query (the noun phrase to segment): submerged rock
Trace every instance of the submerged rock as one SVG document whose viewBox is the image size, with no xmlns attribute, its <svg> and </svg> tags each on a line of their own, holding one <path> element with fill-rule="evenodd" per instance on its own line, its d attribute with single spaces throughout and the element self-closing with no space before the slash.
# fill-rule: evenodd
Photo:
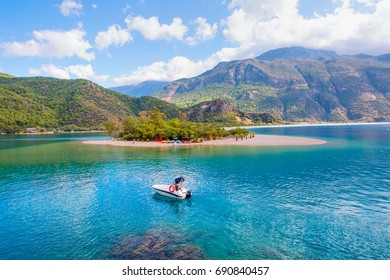
<svg viewBox="0 0 390 280">
<path fill-rule="evenodd" d="M 118 244 L 112 249 L 110 258 L 118 259 L 137 260 L 192 260 L 205 259 L 205 256 L 201 248 L 193 244 L 188 243 L 181 235 L 171 232 L 155 230 L 151 230 L 141 237 L 137 236 L 128 236 L 120 240 Z"/>
</svg>

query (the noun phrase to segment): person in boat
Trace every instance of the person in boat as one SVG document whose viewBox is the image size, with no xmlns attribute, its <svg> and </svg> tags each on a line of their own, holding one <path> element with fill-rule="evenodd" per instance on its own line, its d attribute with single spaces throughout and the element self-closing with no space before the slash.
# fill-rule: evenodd
<svg viewBox="0 0 390 280">
<path fill-rule="evenodd" d="M 180 184 L 181 183 L 185 181 L 184 177 L 182 176 L 180 177 L 179 177 L 174 180 L 174 184 L 176 191 L 177 191 L 181 189 Z"/>
</svg>

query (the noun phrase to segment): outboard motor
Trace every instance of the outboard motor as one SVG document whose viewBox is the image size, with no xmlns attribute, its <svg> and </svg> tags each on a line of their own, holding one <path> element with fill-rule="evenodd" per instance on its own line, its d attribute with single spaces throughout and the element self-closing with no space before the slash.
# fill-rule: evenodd
<svg viewBox="0 0 390 280">
<path fill-rule="evenodd" d="M 192 195 L 192 191 L 191 190 L 187 190 L 186 194 L 186 198 L 190 198 Z"/>
</svg>

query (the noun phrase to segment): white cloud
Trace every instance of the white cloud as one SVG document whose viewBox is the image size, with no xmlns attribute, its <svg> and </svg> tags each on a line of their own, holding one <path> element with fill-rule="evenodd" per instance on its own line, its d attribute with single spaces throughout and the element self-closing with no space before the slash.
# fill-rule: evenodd
<svg viewBox="0 0 390 280">
<path fill-rule="evenodd" d="M 325 48 L 335 50 L 341 53 L 349 53 L 366 52 L 376 54 L 387 52 L 390 47 L 390 39 L 388 32 L 390 25 L 390 1 L 382 0 L 375 1 L 367 0 L 343 0 L 337 1 L 339 6 L 332 13 L 308 19 L 303 18 L 297 11 L 298 0 L 265 0 L 261 2 L 254 0 L 232 0 L 229 6 L 232 11 L 231 15 L 226 20 L 226 24 L 223 33 L 228 40 L 242 46 L 247 45 L 247 54 L 257 55 L 266 50 L 281 47 L 296 45 L 313 48 Z M 374 12 L 354 11 L 353 2 L 358 2 L 370 7 Z"/>
<path fill-rule="evenodd" d="M 52 77 L 63 79 L 70 79 L 70 75 L 69 74 L 66 70 L 59 68 L 53 65 L 44 65 L 37 69 L 32 69 L 34 68 L 29 69 L 29 74 L 37 76 L 43 74 L 41 73 L 45 73 Z"/>
<path fill-rule="evenodd" d="M 81 2 L 77 1 L 69 0 L 63 0 L 63 1 L 60 6 L 60 11 L 62 15 L 67 16 L 73 15 L 80 16 L 82 11 L 83 6 Z"/>
<path fill-rule="evenodd" d="M 127 29 L 122 29 L 120 26 L 116 25 L 112 25 L 106 30 L 108 31 L 102 31 L 98 33 L 95 39 L 95 44 L 97 49 L 102 50 L 106 49 L 111 45 L 119 46 L 123 46 L 126 43 L 132 41 L 132 37 L 130 33 Z"/>
<path fill-rule="evenodd" d="M 76 56 L 85 60 L 90 61 L 95 58 L 94 52 L 88 52 L 92 47 L 87 40 L 84 39 L 86 32 L 80 28 L 67 31 L 57 31 L 49 30 L 33 31 L 33 39 L 23 42 L 7 42 L 0 44 L 0 47 L 4 49 L 3 55 L 13 57 L 26 57 L 30 56 L 43 57 L 52 57 L 59 58 Z"/>
<path fill-rule="evenodd" d="M 212 24 L 208 23 L 206 19 L 202 17 L 198 17 L 195 21 L 196 28 L 195 35 L 186 37 L 185 35 L 190 29 L 185 25 L 183 24 L 182 19 L 177 17 L 173 19 L 170 24 L 160 24 L 158 17 L 145 18 L 141 16 L 131 17 L 133 16 L 129 16 L 124 20 L 127 24 L 129 31 L 135 30 L 141 33 L 146 39 L 151 40 L 164 40 L 169 41 L 173 39 L 185 42 L 190 45 L 195 45 L 200 42 L 208 40 L 213 39 L 218 29 L 218 24 L 216 23 Z"/>
<path fill-rule="evenodd" d="M 94 3 L 94 4 L 91 5 L 93 9 L 97 9 L 98 7 L 98 5 Z"/>
<path fill-rule="evenodd" d="M 95 74 L 93 69 L 91 65 L 89 64 L 87 65 L 74 65 L 66 67 L 65 70 L 72 74 L 78 78 L 81 78 L 95 80 L 100 82 L 107 81 L 107 80 L 109 76 L 107 75 L 99 75 Z"/>
<path fill-rule="evenodd" d="M 101 82 L 107 81 L 109 77 L 108 75 L 99 75 L 95 74 L 93 68 L 90 64 L 84 65 L 73 65 L 62 68 L 58 67 L 54 65 L 50 64 L 51 65 L 44 65 L 39 68 L 32 68 L 28 70 L 31 75 L 40 75 L 44 74 L 48 75 L 52 77 L 64 79 L 69 79 L 72 77 L 87 79 L 96 81 Z"/>
<path fill-rule="evenodd" d="M 162 61 L 156 62 L 150 65 L 146 66 L 138 67 L 131 75 L 114 78 L 114 82 L 121 85 L 130 84 L 137 84 L 143 81 L 148 80 L 170 81 L 185 77 L 189 77 L 195 75 L 199 73 L 199 69 L 203 69 L 203 62 L 194 62 L 185 57 L 177 56 L 166 62 Z"/>
<path fill-rule="evenodd" d="M 196 76 L 210 69 L 220 62 L 223 61 L 228 61 L 238 57 L 242 51 L 240 48 L 224 48 L 202 61 L 194 61 L 182 56 L 177 56 L 168 61 L 163 61 L 155 62 L 149 65 L 139 67 L 129 75 L 125 75 L 113 79 L 116 84 L 121 85 L 138 84 L 144 81 L 148 80 L 169 81 Z"/>
<path fill-rule="evenodd" d="M 141 16 L 132 17 L 128 16 L 125 21 L 127 24 L 129 30 L 135 30 L 141 33 L 146 39 L 151 40 L 170 40 L 174 39 L 179 40 L 183 40 L 184 36 L 188 29 L 182 22 L 182 18 L 174 18 L 171 24 L 160 24 L 159 19 L 156 17 L 145 18 Z"/>
<path fill-rule="evenodd" d="M 216 23 L 212 24 L 214 25 L 209 24 L 205 18 L 201 17 L 200 17 L 196 19 L 197 29 L 196 27 L 196 32 L 194 36 L 188 37 L 186 38 L 186 42 L 190 45 L 195 45 L 199 43 L 200 42 L 208 40 L 213 39 L 218 29 L 218 24 Z"/>
</svg>

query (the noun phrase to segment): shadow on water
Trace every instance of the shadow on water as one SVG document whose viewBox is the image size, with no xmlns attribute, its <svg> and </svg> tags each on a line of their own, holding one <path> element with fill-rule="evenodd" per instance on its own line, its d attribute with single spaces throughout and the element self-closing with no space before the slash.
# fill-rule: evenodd
<svg viewBox="0 0 390 280">
<path fill-rule="evenodd" d="M 163 204 L 168 206 L 172 211 L 172 213 L 174 213 L 177 215 L 182 215 L 186 207 L 189 206 L 189 208 L 192 204 L 191 198 L 187 198 L 183 200 L 174 198 L 166 197 L 156 193 L 154 193 L 152 197 L 155 202 Z"/>
</svg>

